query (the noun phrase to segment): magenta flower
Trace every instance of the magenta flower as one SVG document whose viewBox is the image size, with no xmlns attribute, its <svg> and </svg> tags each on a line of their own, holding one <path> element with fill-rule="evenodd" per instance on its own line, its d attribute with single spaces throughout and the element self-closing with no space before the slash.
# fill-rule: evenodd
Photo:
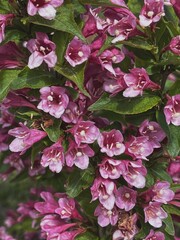
<svg viewBox="0 0 180 240">
<path fill-rule="evenodd" d="M 55 53 L 56 45 L 51 41 L 49 39 L 46 33 L 38 32 L 36 34 L 36 39 L 32 39 L 27 42 L 26 46 L 31 53 L 32 53 L 29 58 L 28 65 L 29 68 L 31 69 L 39 67 L 43 62 L 44 61 L 48 66 L 50 68 L 54 67 L 57 61 L 57 57 Z"/>
<path fill-rule="evenodd" d="M 137 192 L 132 189 L 129 188 L 125 186 L 121 186 L 123 187 L 118 188 L 118 190 L 117 190 L 115 195 L 116 199 L 115 203 L 118 208 L 123 209 L 126 211 L 130 211 L 133 207 L 134 209 L 135 203 L 136 205 Z"/>
<path fill-rule="evenodd" d="M 171 39 L 171 41 L 168 46 L 167 49 L 171 50 L 173 53 L 179 56 L 180 56 L 180 35 L 177 36 Z"/>
<path fill-rule="evenodd" d="M 61 117 L 63 121 L 67 123 L 71 123 L 75 124 L 77 123 L 79 118 L 81 114 L 80 110 L 77 104 L 73 102 L 69 102 L 69 103 L 65 111 Z"/>
<path fill-rule="evenodd" d="M 151 199 L 154 201 L 166 204 L 174 198 L 175 194 L 172 190 L 168 189 L 170 188 L 170 186 L 169 182 L 165 181 L 161 181 L 163 182 L 158 182 L 154 185 L 152 190 L 154 194 L 153 198 Z"/>
<path fill-rule="evenodd" d="M 82 41 L 77 38 L 79 37 L 74 37 L 74 39 L 69 43 L 67 48 L 65 57 L 67 61 L 68 61 L 71 66 L 76 67 L 74 66 L 79 65 L 86 61 L 89 57 L 91 52 L 90 47 L 82 42 Z"/>
<path fill-rule="evenodd" d="M 5 28 L 8 23 L 13 19 L 14 15 L 12 14 L 0 14 L 0 43 L 5 39 L 5 35 L 4 31 L 5 33 Z"/>
<path fill-rule="evenodd" d="M 94 215 L 98 217 L 98 223 L 101 227 L 105 227 L 110 224 L 113 226 L 116 225 L 116 224 L 118 220 L 118 210 L 115 206 L 113 209 L 109 210 L 105 209 L 103 205 L 99 204 L 96 208 L 94 214 Z"/>
<path fill-rule="evenodd" d="M 172 178 L 173 180 L 173 182 L 178 183 L 180 183 L 180 157 L 177 157 L 175 161 L 171 161 L 168 167 L 168 172 Z"/>
<path fill-rule="evenodd" d="M 61 87 L 53 86 L 49 87 L 44 87 L 40 89 L 41 97 L 41 101 L 38 105 L 37 108 L 42 110 L 47 113 L 48 113 L 56 118 L 60 118 L 65 111 L 65 110 L 67 107 L 69 102 L 69 98 L 67 94 L 66 93 L 66 89 Z"/>
<path fill-rule="evenodd" d="M 67 166 L 72 167 L 74 165 L 83 170 L 87 168 L 89 164 L 89 157 L 93 157 L 94 156 L 94 152 L 87 144 L 83 144 L 79 146 L 73 141 L 71 139 L 70 142 L 69 147 L 65 155 L 66 162 Z"/>
<path fill-rule="evenodd" d="M 139 128 L 139 132 L 142 136 L 146 136 L 149 137 L 149 142 L 150 142 L 152 147 L 155 148 L 160 148 L 161 146 L 160 142 L 163 141 L 166 136 L 165 132 L 162 129 L 159 124 L 153 121 L 146 120 L 142 122 Z"/>
<path fill-rule="evenodd" d="M 103 69 L 105 68 L 107 70 L 113 74 L 116 75 L 115 70 L 113 68 L 113 64 L 115 64 L 119 63 L 123 60 L 125 56 L 123 52 L 122 53 L 119 49 L 115 48 L 111 48 L 113 49 L 108 49 L 104 51 L 104 52 L 99 55 L 99 60 Z"/>
<path fill-rule="evenodd" d="M 94 122 L 90 121 L 79 121 L 74 127 L 69 130 L 73 135 L 75 139 L 75 141 L 78 145 L 78 147 L 81 143 L 85 143 L 90 144 L 94 142 L 98 138 L 99 134 L 99 129 L 96 127 Z"/>
<path fill-rule="evenodd" d="M 8 234 L 5 227 L 1 226 L 0 227 L 0 239 L 7 240 L 16 240 L 16 239 L 12 237 L 12 236 Z"/>
<path fill-rule="evenodd" d="M 144 3 L 144 5 L 141 11 L 140 16 L 139 15 L 140 20 L 139 22 L 142 27 L 146 27 L 154 23 L 158 22 L 161 18 L 161 17 L 165 15 L 164 10 L 164 0 L 145 0 Z"/>
<path fill-rule="evenodd" d="M 149 235 L 148 233 L 148 237 L 147 235 L 145 239 L 142 240 L 153 240 L 151 239 L 158 240 L 165 240 L 165 237 L 163 233 L 161 232 L 153 232 L 155 231 L 151 229 Z"/>
<path fill-rule="evenodd" d="M 145 222 L 149 222 L 149 224 L 156 228 L 160 228 L 162 225 L 162 219 L 168 218 L 166 217 L 168 216 L 167 213 L 161 208 L 161 204 L 156 202 L 150 202 L 148 206 L 144 208 L 145 220 Z"/>
<path fill-rule="evenodd" d="M 138 188 L 143 188 L 145 187 L 145 183 L 146 181 L 145 177 L 147 173 L 147 172 L 146 168 L 142 165 L 142 161 L 141 160 L 133 161 L 124 161 L 126 160 L 120 162 L 122 162 L 121 168 L 122 166 L 122 173 L 123 177 L 130 185 L 135 187 Z"/>
<path fill-rule="evenodd" d="M 125 0 L 110 0 L 112 3 L 120 6 L 127 7 L 127 6 L 124 1 Z"/>
<path fill-rule="evenodd" d="M 53 172 L 59 173 L 62 169 L 65 163 L 64 154 L 64 150 L 62 146 L 60 141 L 57 142 L 51 146 L 43 150 L 43 154 L 41 160 L 41 165 L 44 167 L 49 167 L 49 169 Z"/>
<path fill-rule="evenodd" d="M 27 11 L 29 15 L 33 16 L 39 13 L 40 16 L 46 19 L 51 20 L 55 18 L 56 12 L 55 8 L 56 8 L 62 5 L 64 1 L 65 0 L 28 0 Z"/>
<path fill-rule="evenodd" d="M 112 159 L 110 158 L 104 158 L 102 162 L 98 165 L 99 167 L 99 171 L 101 175 L 104 179 L 109 179 L 107 178 L 114 179 L 118 179 L 121 175 L 122 174 L 121 167 L 121 161 Z"/>
<path fill-rule="evenodd" d="M 170 0 L 170 1 L 173 6 L 175 12 L 178 17 L 180 18 L 180 5 L 178 0 Z"/>
<path fill-rule="evenodd" d="M 99 177 L 95 179 L 93 185 L 91 187 L 92 201 L 96 201 L 94 200 L 99 199 L 100 203 L 104 206 L 103 207 L 109 210 L 113 209 L 115 201 L 115 197 L 114 194 L 115 190 L 115 186 L 114 182 L 107 179 L 104 179 L 100 177 Z"/>
<path fill-rule="evenodd" d="M 170 124 L 171 123 L 176 126 L 180 126 L 180 94 L 170 97 L 168 97 L 168 102 L 167 102 L 165 107 L 164 108 L 164 112 L 166 119 L 167 124 Z"/>
<path fill-rule="evenodd" d="M 135 97 L 143 94 L 143 90 L 147 89 L 151 89 L 154 90 L 159 89 L 159 85 L 151 81 L 145 69 L 143 68 L 134 68 L 130 70 L 130 73 L 126 74 L 125 73 L 124 80 L 127 86 L 126 90 L 123 92 L 123 96 L 126 97 Z"/>
<path fill-rule="evenodd" d="M 140 159 L 149 160 L 146 157 L 153 153 L 153 143 L 152 145 L 147 136 L 143 136 L 137 137 L 131 136 L 131 139 L 127 142 L 126 143 L 126 148 L 128 153 L 135 159 Z"/>
<path fill-rule="evenodd" d="M 35 142 L 36 143 L 48 135 L 43 131 L 42 131 L 35 129 L 30 129 L 26 126 L 24 124 L 20 123 L 20 127 L 19 127 L 9 130 L 8 134 L 13 136 L 16 138 L 10 143 L 9 147 L 10 151 L 15 152 L 21 152 L 21 154 L 24 154 L 26 150 L 32 146 Z"/>
<path fill-rule="evenodd" d="M 105 153 L 110 157 L 122 154 L 125 150 L 125 147 L 123 143 L 122 143 L 124 139 L 120 131 L 114 129 L 108 132 L 104 132 L 100 133 L 100 134 L 97 141 L 101 149 L 101 152 Z"/>
</svg>

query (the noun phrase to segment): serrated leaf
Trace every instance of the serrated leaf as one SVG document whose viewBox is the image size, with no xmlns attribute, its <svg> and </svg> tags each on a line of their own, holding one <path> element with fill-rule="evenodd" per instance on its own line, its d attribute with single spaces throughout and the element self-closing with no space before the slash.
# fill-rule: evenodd
<svg viewBox="0 0 180 240">
<path fill-rule="evenodd" d="M 54 20 L 47 20 L 37 15 L 38 16 L 29 17 L 29 22 L 31 22 L 35 24 L 49 27 L 53 29 L 69 33 L 73 35 L 73 36 L 77 36 L 80 39 L 84 41 L 86 41 L 79 28 L 77 24 L 74 19 L 74 9 L 73 9 L 71 4 L 67 4 L 62 6 L 58 9 L 56 16 Z"/>
<path fill-rule="evenodd" d="M 57 142 L 62 133 L 61 128 L 60 130 L 61 121 L 59 119 L 55 119 L 54 121 L 53 119 L 53 125 L 52 125 L 47 128 L 45 128 L 45 130 L 48 135 L 49 139 L 53 142 Z"/>
<path fill-rule="evenodd" d="M 167 215 L 169 216 L 165 219 L 163 219 L 163 221 L 165 224 L 166 225 L 165 230 L 169 235 L 174 236 L 175 234 L 174 226 L 173 223 L 172 218 L 170 214 Z"/>
<path fill-rule="evenodd" d="M 163 205 L 163 208 L 167 213 L 172 214 L 179 216 L 180 216 L 180 209 L 178 207 L 171 205 L 167 204 L 169 205 Z"/>
<path fill-rule="evenodd" d="M 132 114 L 136 114 L 140 113 L 145 112 L 150 109 L 157 105 L 160 101 L 160 99 L 158 96 L 147 94 L 145 94 L 142 96 L 137 97 L 133 98 L 127 98 L 120 96 L 122 95 L 118 95 L 115 97 L 109 97 L 109 95 L 105 93 L 106 94 L 103 94 L 101 98 L 97 100 L 94 104 L 92 104 L 89 108 L 90 111 L 107 110 L 117 113 L 122 114 L 126 114 L 130 115 Z"/>
</svg>

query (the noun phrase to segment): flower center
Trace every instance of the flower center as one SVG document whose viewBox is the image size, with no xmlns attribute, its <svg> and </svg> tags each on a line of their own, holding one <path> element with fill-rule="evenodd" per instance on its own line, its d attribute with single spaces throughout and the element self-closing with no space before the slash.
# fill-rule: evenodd
<svg viewBox="0 0 180 240">
<path fill-rule="evenodd" d="M 52 0 L 31 0 L 31 1 L 35 7 L 39 8 L 42 7 L 51 1 Z"/>
<path fill-rule="evenodd" d="M 130 194 L 129 193 L 125 193 L 125 196 L 128 200 L 130 198 Z"/>
<path fill-rule="evenodd" d="M 84 55 L 82 51 L 79 51 L 78 54 L 79 57 L 83 57 L 83 55 Z"/>
</svg>

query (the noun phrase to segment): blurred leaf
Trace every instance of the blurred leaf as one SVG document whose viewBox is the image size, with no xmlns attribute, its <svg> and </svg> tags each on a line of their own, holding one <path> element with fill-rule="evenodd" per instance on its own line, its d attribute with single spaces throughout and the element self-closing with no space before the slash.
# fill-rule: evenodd
<svg viewBox="0 0 180 240">
<path fill-rule="evenodd" d="M 9 4 L 8 0 L 0 0 L 0 14 L 5 14 L 10 13 Z"/>
<path fill-rule="evenodd" d="M 177 207 L 172 205 L 166 204 L 168 205 L 163 205 L 163 208 L 167 213 L 172 214 L 179 216 L 180 216 L 180 209 Z"/>
<path fill-rule="evenodd" d="M 27 34 L 23 32 L 18 30 L 19 29 L 12 29 L 10 30 L 11 29 L 7 30 L 5 34 L 5 38 L 3 42 L 2 41 L 1 45 L 6 43 L 10 41 L 12 41 L 16 43 L 19 43 L 26 35 Z"/>
<path fill-rule="evenodd" d="M 80 235 L 75 238 L 77 240 L 99 240 L 99 237 L 96 237 L 98 236 L 93 233 L 89 231 L 86 231 L 86 232 Z"/>
<path fill-rule="evenodd" d="M 132 114 L 136 114 L 140 113 L 145 112 L 150 109 L 157 105 L 160 101 L 160 99 L 158 96 L 147 94 L 142 95 L 144 96 L 140 96 L 133 98 L 127 98 L 120 96 L 122 95 L 117 95 L 114 97 L 110 97 L 109 94 L 105 93 L 106 94 L 103 94 L 101 98 L 100 98 L 93 104 L 89 107 L 90 112 L 91 111 L 104 110 L 108 110 L 116 113 L 123 114 L 127 114 L 131 115 Z"/>
<path fill-rule="evenodd" d="M 139 15 L 142 7 L 144 3 L 144 1 L 142 0 L 128 0 L 128 6 L 130 9 L 135 15 Z"/>
<path fill-rule="evenodd" d="M 36 158 L 40 152 L 44 149 L 45 146 L 43 142 L 41 141 L 39 142 L 38 142 L 32 146 L 31 151 L 31 166 L 33 169 L 34 162 L 36 159 Z"/>
<path fill-rule="evenodd" d="M 79 0 L 82 4 L 86 5 L 87 4 L 101 6 L 116 6 L 116 4 L 114 4 L 110 1 L 112 0 Z"/>
<path fill-rule="evenodd" d="M 171 96 L 173 96 L 177 94 L 180 94 L 180 80 L 176 80 L 176 81 L 170 89 L 169 88 L 168 94 Z"/>
<path fill-rule="evenodd" d="M 53 125 L 52 125 L 48 127 L 44 128 L 46 132 L 48 135 L 49 139 L 53 142 L 57 142 L 62 133 L 61 128 L 60 130 L 61 121 L 58 119 L 53 119 Z"/>
<path fill-rule="evenodd" d="M 176 183 L 172 183 L 171 186 L 171 190 L 173 190 L 175 192 L 180 189 L 180 184 Z"/>
<path fill-rule="evenodd" d="M 166 164 L 163 168 L 163 164 L 164 163 L 161 162 L 153 164 L 152 168 L 151 166 L 151 171 L 154 175 L 155 177 L 161 180 L 164 180 L 169 182 L 172 183 L 172 180 L 168 173 L 166 171 L 166 167 L 167 169 Z"/>
<path fill-rule="evenodd" d="M 180 126 L 175 126 L 171 124 L 170 123 L 169 128 L 170 135 L 168 139 L 167 149 L 170 155 L 170 156 L 175 157 L 179 155 L 180 151 Z"/>
<path fill-rule="evenodd" d="M 167 218 L 162 220 L 165 224 L 166 225 L 165 230 L 169 235 L 174 236 L 175 234 L 174 226 L 173 223 L 172 218 L 170 214 L 169 213 Z"/>
</svg>

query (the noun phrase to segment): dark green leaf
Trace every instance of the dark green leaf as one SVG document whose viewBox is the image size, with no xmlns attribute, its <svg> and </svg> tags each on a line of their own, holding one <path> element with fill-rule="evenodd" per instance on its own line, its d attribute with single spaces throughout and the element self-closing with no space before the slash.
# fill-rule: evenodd
<svg viewBox="0 0 180 240">
<path fill-rule="evenodd" d="M 129 46 L 133 48 L 141 49 L 151 51 L 157 51 L 156 47 L 150 44 L 148 44 L 148 42 L 141 38 L 133 38 L 131 39 L 126 41 L 122 41 L 119 43 L 126 45 L 124 46 Z M 117 48 L 119 45 L 120 44 L 116 44 Z"/>
<path fill-rule="evenodd" d="M 16 29 L 10 29 L 12 30 L 7 30 L 6 33 L 5 38 L 3 42 L 0 44 L 4 44 L 10 41 L 12 41 L 16 43 L 18 43 L 27 35 L 23 32 L 19 31 Z"/>
<path fill-rule="evenodd" d="M 163 219 L 163 221 L 165 224 L 166 225 L 165 230 L 169 235 L 174 236 L 175 234 L 174 226 L 173 223 L 172 218 L 170 214 L 167 215 L 169 216 L 165 219 Z"/>
<path fill-rule="evenodd" d="M 128 0 L 128 6 L 132 12 L 136 15 L 140 15 L 139 14 L 144 3 L 144 1 L 142 0 Z"/>
<path fill-rule="evenodd" d="M 35 161 L 37 156 L 45 146 L 43 142 L 41 141 L 37 143 L 32 146 L 31 151 L 31 166 L 33 169 L 34 161 Z"/>
<path fill-rule="evenodd" d="M 172 214 L 179 216 L 180 216 L 180 209 L 178 207 L 171 205 L 167 204 L 169 205 L 163 205 L 163 208 L 167 213 Z"/>
<path fill-rule="evenodd" d="M 146 187 L 148 187 L 148 188 L 154 185 L 155 181 L 154 176 L 152 173 L 151 169 L 148 169 L 148 171 L 146 177 Z"/>
<path fill-rule="evenodd" d="M 180 79 L 178 79 L 169 90 L 168 93 L 169 95 L 173 96 L 177 94 L 180 94 Z"/>
<path fill-rule="evenodd" d="M 166 171 L 166 169 L 163 169 L 162 163 L 157 164 L 157 163 L 152 166 L 154 167 L 151 167 L 151 170 L 155 177 L 161 180 L 164 180 L 169 182 L 172 183 L 172 180 L 170 176 Z"/>
<path fill-rule="evenodd" d="M 142 96 L 137 97 L 133 98 L 127 98 L 120 96 L 122 95 L 118 95 L 115 97 L 109 97 L 109 95 L 105 93 L 106 94 L 103 94 L 101 98 L 97 100 L 94 104 L 92 104 L 89 108 L 90 111 L 107 110 L 117 113 L 122 114 L 127 114 L 131 115 L 132 114 L 136 114 L 140 113 L 145 112 L 150 109 L 157 105 L 160 101 L 160 99 L 158 96 L 147 94 L 145 94 Z"/>
<path fill-rule="evenodd" d="M 172 157 L 175 157 L 179 155 L 180 151 L 180 126 L 175 126 L 171 124 L 170 126 L 169 124 L 169 129 L 170 135 L 168 141 L 167 149 L 169 153 Z"/>
<path fill-rule="evenodd" d="M 53 142 L 57 142 L 62 133 L 61 128 L 60 130 L 61 121 L 58 119 L 54 119 L 53 121 L 53 125 L 52 125 L 47 128 L 45 128 L 45 130 L 48 135 L 49 139 Z"/>
</svg>

